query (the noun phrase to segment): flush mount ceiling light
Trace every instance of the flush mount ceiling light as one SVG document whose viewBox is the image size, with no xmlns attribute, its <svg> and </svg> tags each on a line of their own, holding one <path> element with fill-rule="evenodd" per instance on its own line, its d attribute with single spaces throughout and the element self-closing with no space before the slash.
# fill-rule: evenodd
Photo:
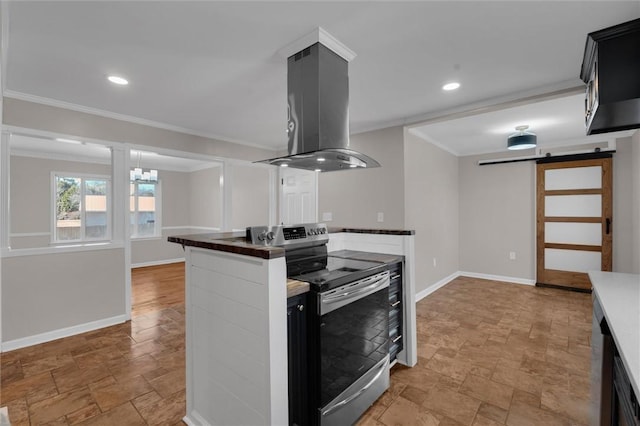
<svg viewBox="0 0 640 426">
<path fill-rule="evenodd" d="M 127 85 L 130 83 L 125 78 L 118 76 L 113 75 L 109 75 L 107 78 L 109 81 L 115 84 L 120 85 Z"/>
<path fill-rule="evenodd" d="M 460 87 L 460 83 L 456 82 L 451 82 L 442 86 L 442 89 L 446 91 L 450 91 L 458 89 Z"/>
<path fill-rule="evenodd" d="M 517 132 L 513 134 L 508 137 L 508 144 L 507 148 L 510 150 L 521 150 L 535 148 L 537 141 L 537 136 L 533 133 L 525 131 L 530 127 L 527 125 L 516 126 L 515 128 Z"/>
</svg>

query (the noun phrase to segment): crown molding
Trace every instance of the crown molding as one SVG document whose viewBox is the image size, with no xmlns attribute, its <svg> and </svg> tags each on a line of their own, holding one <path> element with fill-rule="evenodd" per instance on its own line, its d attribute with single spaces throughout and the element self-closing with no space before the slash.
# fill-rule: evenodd
<svg viewBox="0 0 640 426">
<path fill-rule="evenodd" d="M 185 128 L 173 125 L 137 117 L 94 108 L 58 100 L 25 93 L 11 90 L 4 90 L 3 96 L 9 98 L 50 106 L 74 111 L 137 124 L 175 132 L 230 143 L 271 151 L 277 152 L 278 148 L 269 147 L 205 132 L 200 132 Z"/>
<path fill-rule="evenodd" d="M 355 52 L 349 48 L 321 27 L 318 27 L 311 32 L 278 50 L 278 55 L 286 59 L 293 55 L 314 44 L 319 42 L 347 61 L 348 62 L 352 61 L 357 56 Z"/>
</svg>

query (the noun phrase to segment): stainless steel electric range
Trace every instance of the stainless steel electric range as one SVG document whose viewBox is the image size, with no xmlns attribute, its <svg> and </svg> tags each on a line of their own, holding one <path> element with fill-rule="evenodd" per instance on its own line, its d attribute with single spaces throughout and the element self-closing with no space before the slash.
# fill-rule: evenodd
<svg viewBox="0 0 640 426">
<path fill-rule="evenodd" d="M 309 395 L 313 411 L 310 415 L 310 423 L 321 425 L 346 425 L 354 423 L 389 386 L 389 289 L 390 277 L 386 263 L 359 260 L 334 256 L 327 252 L 328 232 L 325 224 L 300 224 L 300 225 L 268 227 L 264 226 L 247 228 L 247 240 L 255 244 L 284 247 L 288 277 L 310 283 L 311 293 L 310 297 L 314 308 L 309 334 L 309 364 L 311 373 Z"/>
</svg>

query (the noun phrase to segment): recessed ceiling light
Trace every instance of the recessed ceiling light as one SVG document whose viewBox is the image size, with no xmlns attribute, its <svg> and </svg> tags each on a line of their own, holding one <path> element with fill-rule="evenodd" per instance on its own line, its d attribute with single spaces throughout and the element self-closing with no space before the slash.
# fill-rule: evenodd
<svg viewBox="0 0 640 426">
<path fill-rule="evenodd" d="M 315 172 L 320 172 L 323 170 L 319 169 L 315 169 Z"/>
<path fill-rule="evenodd" d="M 284 163 L 280 164 L 280 167 L 288 167 L 288 164 L 287 163 Z"/>
<path fill-rule="evenodd" d="M 317 160 L 317 162 L 324 162 L 325 160 L 326 159 L 322 157 L 318 157 Z"/>
<path fill-rule="evenodd" d="M 109 81 L 115 84 L 120 85 L 127 85 L 130 83 L 124 78 L 119 76 L 111 75 L 107 77 Z"/>
<path fill-rule="evenodd" d="M 456 82 L 450 82 L 452 83 L 448 83 L 442 86 L 442 89 L 446 91 L 450 91 L 458 89 L 460 87 L 460 83 Z"/>
</svg>

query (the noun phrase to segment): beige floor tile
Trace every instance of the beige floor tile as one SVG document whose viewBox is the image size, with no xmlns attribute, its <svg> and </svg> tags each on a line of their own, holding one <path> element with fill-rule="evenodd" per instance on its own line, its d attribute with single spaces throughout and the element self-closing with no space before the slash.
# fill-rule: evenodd
<svg viewBox="0 0 640 426">
<path fill-rule="evenodd" d="M 427 391 L 427 397 L 421 405 L 430 411 L 439 413 L 465 425 L 470 425 L 474 418 L 478 409 L 481 404 L 480 400 L 474 398 L 441 386 L 437 386 Z"/>
<path fill-rule="evenodd" d="M 146 424 L 144 420 L 130 402 L 126 402 L 126 403 L 84 421 L 77 424 L 83 426 L 113 426 L 117 425 L 138 426 L 145 426 Z"/>
<path fill-rule="evenodd" d="M 34 403 L 29 406 L 30 418 L 31 424 L 41 424 L 54 421 L 68 414 L 73 413 L 82 408 L 94 403 L 94 401 L 89 390 L 86 387 L 81 389 L 66 393 Z"/>
<path fill-rule="evenodd" d="M 483 377 L 473 375 L 469 374 L 460 388 L 460 392 L 477 399 L 497 406 L 504 409 L 508 409 L 510 404 L 513 393 L 513 387 L 492 381 Z"/>
<path fill-rule="evenodd" d="M 570 424 L 569 420 L 559 415 L 543 409 L 535 407 L 525 403 L 517 401 L 514 401 L 510 408 L 507 420 L 506 425 L 511 426 L 569 426 Z"/>
<path fill-rule="evenodd" d="M 438 426 L 440 422 L 434 415 L 424 408 L 416 404 L 401 397 L 399 397 L 394 404 L 390 407 L 380 416 L 379 421 L 385 425 L 390 426 L 416 425 L 417 426 Z"/>
</svg>

